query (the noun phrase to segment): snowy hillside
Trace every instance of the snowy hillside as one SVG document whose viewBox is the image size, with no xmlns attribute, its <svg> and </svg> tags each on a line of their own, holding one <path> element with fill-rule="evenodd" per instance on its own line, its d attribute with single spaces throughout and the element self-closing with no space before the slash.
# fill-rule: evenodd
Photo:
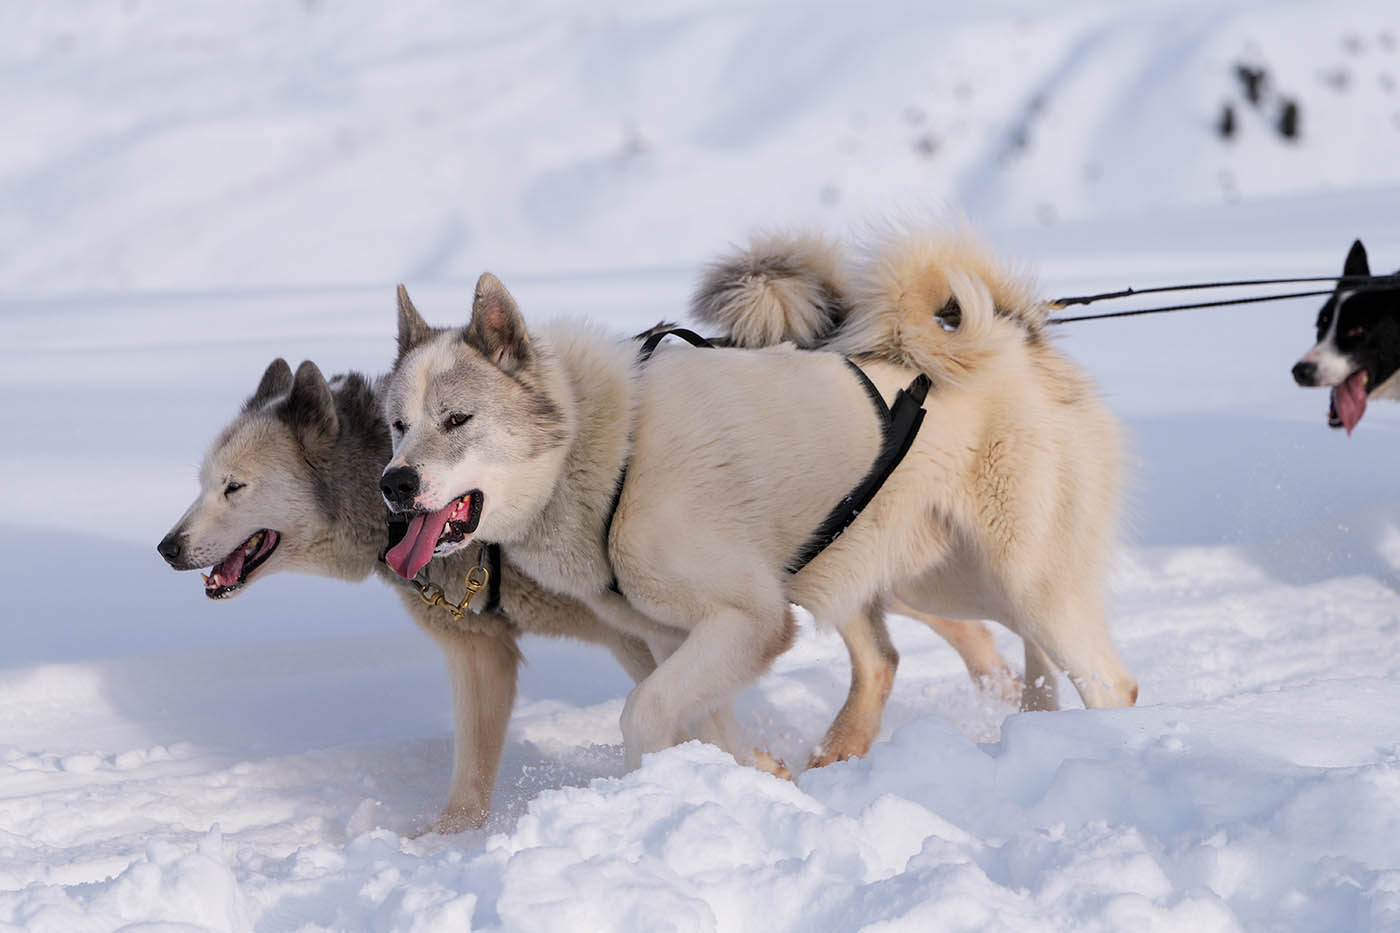
<svg viewBox="0 0 1400 933">
<path fill-rule="evenodd" d="M 6 90 L 0 104 L 8 142 L 0 151 L 0 279 L 11 293 L 378 286 L 390 281 L 473 280 L 484 263 L 507 275 L 682 268 L 755 224 L 809 222 L 838 227 L 903 208 L 917 213 L 949 201 L 987 225 L 1126 214 L 1164 207 L 1400 184 L 1400 25 L 1390 4 L 1141 3 L 859 4 L 501 4 L 471 15 L 431 3 L 252 2 L 178 15 L 134 1 L 121 7 L 86 3 L 15 5 L 2 12 Z M 1278 100 L 1247 108 L 1233 69 L 1242 62 L 1268 69 L 1268 92 L 1301 104 L 1301 139 L 1285 145 L 1271 128 Z M 1240 111 L 1234 140 L 1224 144 L 1212 129 L 1225 102 Z"/>
<path fill-rule="evenodd" d="M 491 823 L 484 832 L 416 837 L 441 806 L 450 767 L 450 713 L 440 657 L 384 588 L 280 575 L 226 605 L 206 601 L 196 576 L 170 573 L 153 546 L 194 495 L 198 458 L 274 356 L 379 372 L 392 352 L 392 284 L 405 280 L 430 319 L 459 319 L 482 268 L 501 274 L 530 316 L 587 315 L 624 331 L 681 315 L 699 263 L 758 224 L 859 232 L 871 220 L 965 211 L 1003 251 L 1036 267 L 1047 296 L 1209 277 L 1337 272 L 1351 238 L 1364 237 L 1376 268 L 1400 268 L 1400 11 L 1392 4 L 1051 3 L 704 6 L 693 4 L 440 6 L 262 2 L 189 9 L 131 3 L 12 4 L 0 11 L 0 356 L 3 517 L 0 577 L 0 925 L 44 931 L 109 930 L 144 921 L 218 930 L 1400 929 L 1400 509 L 1390 467 L 1400 456 L 1400 406 L 1376 404 L 1352 438 L 1325 427 L 1326 394 L 1295 389 L 1287 370 L 1309 343 L 1317 301 L 1064 327 L 1060 345 L 1090 368 L 1132 435 L 1131 525 L 1113 578 L 1112 630 L 1142 690 L 1135 710 L 1025 714 L 976 690 L 953 652 L 912 621 L 891 619 L 902 662 L 880 742 L 869 757 L 779 782 L 697 744 L 665 752 L 624 776 L 617 720 L 629 682 L 601 651 L 531 640 Z M 740 708 L 755 741 L 800 762 L 843 698 L 849 671 L 836 636 L 807 630 Z M 1264 67 L 1268 89 L 1255 108 L 1234 69 Z M 1275 128 L 1284 98 L 1298 103 L 1301 135 L 1288 141 Z M 999 629 L 1001 650 L 1019 666 L 1019 641 Z M 1217 133 L 1228 102 L 1236 131 Z"/>
</svg>

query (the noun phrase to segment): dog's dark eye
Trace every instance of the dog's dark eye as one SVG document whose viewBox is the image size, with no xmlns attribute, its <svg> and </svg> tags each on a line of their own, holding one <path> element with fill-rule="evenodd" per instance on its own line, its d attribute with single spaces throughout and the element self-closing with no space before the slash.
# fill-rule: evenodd
<svg viewBox="0 0 1400 933">
<path fill-rule="evenodd" d="M 955 297 L 951 298 L 941 309 L 935 312 L 934 319 L 943 330 L 949 332 L 957 330 L 962 320 L 962 310 Z"/>
<path fill-rule="evenodd" d="M 1364 328 L 1359 326 L 1349 329 L 1344 336 L 1351 338 L 1352 337 L 1361 337 L 1364 333 Z"/>
<path fill-rule="evenodd" d="M 392 424 L 392 428 L 396 433 L 401 434 L 405 433 L 406 429 L 406 425 L 400 420 L 395 420 Z"/>
<path fill-rule="evenodd" d="M 458 412 L 454 412 L 447 417 L 444 422 L 444 428 L 450 430 L 461 426 L 468 422 L 473 416 L 470 414 L 466 414 Z"/>
<path fill-rule="evenodd" d="M 231 481 L 225 486 L 224 494 L 228 496 L 245 487 L 245 484 L 235 481 Z"/>
</svg>

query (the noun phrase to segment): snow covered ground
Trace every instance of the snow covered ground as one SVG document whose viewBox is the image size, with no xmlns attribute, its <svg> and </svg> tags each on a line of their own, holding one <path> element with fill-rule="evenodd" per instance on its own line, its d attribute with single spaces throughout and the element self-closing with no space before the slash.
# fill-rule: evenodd
<svg viewBox="0 0 1400 933">
<path fill-rule="evenodd" d="M 1090 367 L 1130 429 L 1135 457 L 1130 529 L 1113 579 L 1113 631 L 1142 688 L 1134 710 L 1023 714 L 976 691 L 950 649 L 912 621 L 892 619 L 903 658 L 881 741 L 869 757 L 780 782 L 697 744 L 668 751 L 623 775 L 617 720 L 628 681 L 601 651 L 532 640 L 490 826 L 458 837 L 416 836 L 440 807 L 450 768 L 450 709 L 436 652 L 382 587 L 278 576 L 221 605 L 159 562 L 153 545 L 191 498 L 199 455 L 274 355 L 377 372 L 391 353 L 392 284 L 405 280 L 429 318 L 462 317 L 477 272 L 501 273 L 531 316 L 586 315 L 632 330 L 682 312 L 698 263 L 760 223 L 858 232 L 867 220 L 964 209 L 1003 250 L 1036 266 L 1048 295 L 1221 276 L 1335 272 L 1352 237 L 1364 236 L 1377 268 L 1400 267 L 1400 16 L 1393 4 L 1089 3 L 632 6 L 259 3 L 176 9 L 132 1 L 120 6 L 73 2 L 0 8 L 0 387 L 0 595 L 0 925 L 44 931 L 143 929 L 292 930 L 1400 929 L 1400 507 L 1391 478 L 1400 447 L 1400 407 L 1376 404 L 1351 439 L 1325 428 L 1325 395 L 1293 388 L 1287 369 L 1308 344 L 1316 301 L 1065 327 L 1061 346 Z M 836 636 L 807 630 L 740 709 L 755 739 L 798 762 L 844 696 L 847 668 Z M 1270 126 L 1279 99 L 1249 108 L 1231 71 L 1237 60 L 1260 64 L 1302 111 L 1302 138 L 1284 143 Z M 1235 101 L 1239 132 L 1227 143 L 1212 130 L 1225 101 Z M 1019 664 L 1017 639 L 1001 632 L 998 644 Z"/>
</svg>

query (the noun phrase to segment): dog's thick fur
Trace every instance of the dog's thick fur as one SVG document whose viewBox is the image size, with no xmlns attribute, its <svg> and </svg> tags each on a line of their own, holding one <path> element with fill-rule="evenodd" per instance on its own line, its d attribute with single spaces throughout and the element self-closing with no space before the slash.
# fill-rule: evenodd
<svg viewBox="0 0 1400 933">
<path fill-rule="evenodd" d="M 1056 708 L 1053 670 L 1066 669 L 1088 706 L 1135 703 L 1137 687 L 1121 665 L 1104 628 L 1101 590 L 1105 559 L 1114 532 L 1119 483 L 1118 429 L 1085 376 L 1052 347 L 1044 332 L 1046 309 L 1025 281 L 996 264 L 967 237 L 889 234 L 876 240 L 863 262 L 850 269 L 834 243 L 810 237 L 766 237 L 708 269 L 691 307 L 695 318 L 749 346 L 761 346 L 790 319 L 808 322 L 799 332 L 806 344 L 850 355 L 868 372 L 888 398 L 913 370 L 926 373 L 934 380 L 920 441 L 909 456 L 926 456 L 921 472 L 903 465 L 890 483 L 922 475 L 930 514 L 910 534 L 918 543 L 909 577 L 889 579 L 897 608 L 940 628 L 958 624 L 940 617 L 999 619 L 1025 638 L 1025 673 L 1022 708 Z M 811 764 L 862 753 L 875 735 L 897 659 L 879 612 L 864 612 L 842 629 L 853 659 L 852 693 Z M 783 276 L 843 283 L 813 302 L 812 291 L 770 280 Z M 897 505 L 906 498 L 887 488 L 871 505 L 890 523 L 903 521 Z M 955 643 L 988 645 L 990 635 L 981 626 L 939 631 Z M 804 602 L 802 574 L 792 598 Z M 759 258 L 790 255 L 787 264 Z M 840 587 L 839 574 L 826 587 Z"/>
<path fill-rule="evenodd" d="M 501 565 L 500 612 L 469 612 L 459 622 L 442 608 L 425 604 L 418 591 L 387 570 L 377 558 L 384 547 L 388 515 L 378 489 L 379 476 L 390 455 L 389 434 L 371 383 L 355 372 L 325 380 L 315 365 L 306 361 L 294 374 L 280 358 L 268 367 L 255 393 L 210 447 L 201 468 L 199 497 L 162 542 L 161 552 L 178 569 L 206 568 L 262 530 L 278 531 L 278 547 L 234 591 L 273 572 L 292 571 L 358 581 L 375 572 L 394 585 L 411 617 L 439 643 L 448 665 L 455 719 L 454 767 L 448 801 L 434 828 L 447 833 L 481 825 L 488 813 L 516 688 L 520 632 L 570 637 L 606 646 L 635 681 L 646 677 L 656 666 L 645 644 L 603 624 L 579 602 L 541 588 L 504 559 Z M 423 578 L 441 586 L 452 603 L 466 596 L 465 575 L 478 559 L 474 548 L 429 564 Z M 479 593 L 472 605 L 478 609 L 487 597 Z"/>
<path fill-rule="evenodd" d="M 819 349 L 849 315 L 848 286 L 832 243 L 814 235 L 770 235 L 755 237 L 748 249 L 712 262 L 692 300 L 692 314 L 697 320 L 721 328 L 724 340 L 737 347 L 760 348 L 788 342 L 805 349 Z"/>
<path fill-rule="evenodd" d="M 430 329 L 407 300 L 400 303 L 400 354 L 385 387 L 386 420 L 396 425 L 391 469 L 412 479 L 393 507 L 432 516 L 480 496 L 479 538 L 505 544 L 524 570 L 548 587 L 580 598 L 608 623 L 646 639 L 661 664 L 629 696 L 622 723 L 629 764 L 703 726 L 696 718 L 727 709 L 732 695 L 762 672 L 793 637 L 789 599 L 842 630 L 877 617 L 890 592 L 917 609 L 965 619 L 1000 619 L 1028 641 L 1028 685 L 1046 681 L 1053 665 L 1067 671 L 1088 707 L 1131 704 L 1137 688 L 1107 637 L 1100 589 L 1118 491 L 1118 430 L 1083 375 L 1051 347 L 1040 330 L 1044 313 L 1019 283 L 961 240 L 912 237 L 888 242 L 855 282 L 853 306 L 826 344 L 833 352 L 807 352 L 787 345 L 754 350 L 663 348 L 641 365 L 634 345 L 573 323 L 528 329 L 512 297 L 493 275 L 481 277 L 466 328 Z M 920 371 L 934 377 L 925 426 L 899 468 L 846 532 L 794 576 L 784 568 L 838 501 L 861 481 L 878 453 L 882 429 L 863 385 L 842 356 L 858 361 L 888 401 Z M 753 324 L 757 340 L 784 333 L 804 305 L 773 300 L 783 321 Z M 831 307 L 808 301 L 807 331 L 818 336 L 830 329 Z M 419 553 L 453 553 L 467 542 L 442 538 Z M 608 534 L 608 516 L 625 466 L 626 476 Z"/>
</svg>

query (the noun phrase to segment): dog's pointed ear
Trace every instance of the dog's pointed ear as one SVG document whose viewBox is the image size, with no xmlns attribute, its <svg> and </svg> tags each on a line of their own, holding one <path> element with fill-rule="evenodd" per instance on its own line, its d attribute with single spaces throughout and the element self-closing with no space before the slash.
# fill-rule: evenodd
<svg viewBox="0 0 1400 933">
<path fill-rule="evenodd" d="M 432 328 L 426 323 L 413 304 L 404 285 L 400 284 L 397 288 L 397 329 L 398 355 L 401 357 L 416 346 L 427 340 L 432 334 Z"/>
<path fill-rule="evenodd" d="M 332 393 L 328 384 L 318 367 L 309 360 L 301 363 L 296 372 L 284 410 L 284 418 L 296 437 L 309 452 L 321 452 L 335 440 L 339 432 L 339 422 Z"/>
<path fill-rule="evenodd" d="M 514 299 L 497 277 L 488 272 L 482 274 L 477 283 L 471 317 L 463 336 L 466 343 L 481 352 L 503 371 L 510 373 L 528 361 L 531 349 L 523 318 Z"/>
<path fill-rule="evenodd" d="M 259 407 L 272 399 L 287 393 L 293 384 L 293 374 L 287 362 L 280 357 L 273 360 L 266 369 L 253 395 L 248 398 L 243 407 L 247 410 Z"/>
<path fill-rule="evenodd" d="M 1351 247 L 1346 259 L 1343 272 L 1344 276 L 1364 276 L 1370 274 L 1369 265 L 1366 250 L 1360 239 L 1356 239 Z"/>
</svg>

